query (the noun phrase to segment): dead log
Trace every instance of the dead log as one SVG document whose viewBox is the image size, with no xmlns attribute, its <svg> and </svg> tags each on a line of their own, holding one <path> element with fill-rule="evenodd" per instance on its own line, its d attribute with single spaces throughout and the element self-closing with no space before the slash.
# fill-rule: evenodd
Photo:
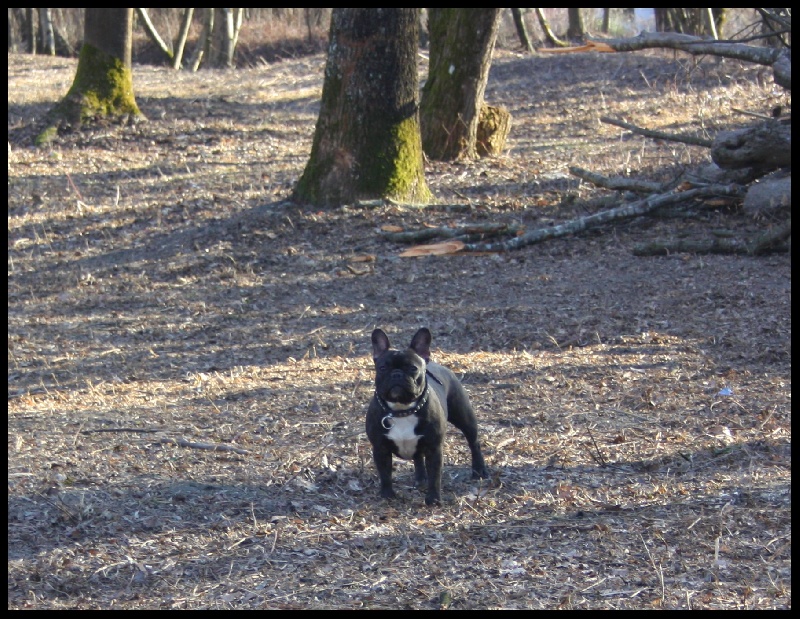
<svg viewBox="0 0 800 619">
<path fill-rule="evenodd" d="M 462 251 L 479 252 L 496 252 L 517 249 L 549 239 L 578 233 L 611 222 L 640 216 L 664 207 L 700 199 L 720 196 L 742 198 L 745 190 L 739 185 L 712 185 L 688 190 L 656 195 L 613 209 L 594 214 L 551 227 L 534 230 L 505 241 L 494 243 L 466 243 Z"/>
<path fill-rule="evenodd" d="M 768 230 L 754 239 L 749 241 L 722 236 L 704 240 L 679 240 L 667 242 L 656 241 L 638 245 L 633 248 L 632 253 L 637 256 L 662 256 L 680 253 L 706 254 L 745 255 L 755 256 L 775 252 L 783 252 L 788 251 L 788 245 L 784 242 L 791 237 L 791 224 L 790 220 L 781 225 Z"/>
<path fill-rule="evenodd" d="M 632 253 L 636 256 L 664 256 L 682 253 L 699 254 L 748 254 L 747 248 L 741 241 L 727 238 L 715 238 L 706 240 L 679 240 L 667 242 L 655 241 L 634 246 Z"/>
<path fill-rule="evenodd" d="M 743 204 L 744 211 L 754 217 L 759 218 L 781 214 L 791 211 L 791 175 L 777 177 L 767 177 L 762 179 L 757 183 L 752 184 L 748 189 Z"/>
<path fill-rule="evenodd" d="M 753 255 L 760 255 L 774 251 L 788 251 L 789 245 L 784 245 L 784 241 L 790 240 L 791 234 L 791 219 L 789 219 L 781 225 L 769 229 L 753 241 L 749 246 L 750 253 Z"/>
<path fill-rule="evenodd" d="M 769 120 L 763 123 L 741 130 L 720 132 L 714 140 L 711 150 L 711 157 L 716 164 L 723 168 L 740 168 L 753 167 L 763 171 L 773 170 L 778 168 L 791 166 L 791 126 L 776 120 Z"/>
</svg>

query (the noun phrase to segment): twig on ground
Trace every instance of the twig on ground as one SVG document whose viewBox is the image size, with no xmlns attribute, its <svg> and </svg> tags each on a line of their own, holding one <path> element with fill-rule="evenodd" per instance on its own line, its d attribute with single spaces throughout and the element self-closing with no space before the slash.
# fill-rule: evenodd
<svg viewBox="0 0 800 619">
<path fill-rule="evenodd" d="M 710 148 L 714 144 L 712 140 L 691 135 L 674 134 L 660 131 L 642 128 L 623 121 L 607 117 L 600 117 L 601 122 L 620 127 L 650 138 L 678 142 Z"/>
<path fill-rule="evenodd" d="M 198 449 L 215 451 L 232 452 L 245 455 L 250 453 L 250 451 L 245 449 L 234 447 L 229 445 L 200 442 L 192 442 L 182 438 L 178 438 L 164 437 L 159 440 L 160 443 L 165 444 L 172 444 L 184 447 Z"/>
<path fill-rule="evenodd" d="M 575 166 L 570 166 L 568 171 L 572 174 L 595 185 L 613 190 L 628 191 L 632 191 L 640 193 L 660 193 L 668 189 L 661 183 L 638 179 L 619 177 L 609 177 Z"/>
<path fill-rule="evenodd" d="M 119 428 L 99 428 L 86 430 L 82 430 L 79 434 L 88 435 L 94 433 L 119 432 L 146 433 L 156 433 L 166 431 L 161 428 L 146 428 L 124 427 Z"/>
</svg>

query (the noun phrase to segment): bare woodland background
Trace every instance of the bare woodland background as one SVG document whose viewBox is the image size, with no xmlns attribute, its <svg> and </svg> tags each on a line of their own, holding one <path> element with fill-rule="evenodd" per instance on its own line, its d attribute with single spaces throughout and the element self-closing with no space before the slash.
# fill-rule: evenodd
<svg viewBox="0 0 800 619">
<path fill-rule="evenodd" d="M 134 48 L 134 86 L 147 123 L 102 126 L 62 136 L 42 150 L 31 145 L 46 113 L 70 87 L 77 60 L 9 50 L 8 173 L 8 577 L 9 608 L 456 608 L 791 608 L 791 253 L 783 250 L 761 256 L 684 252 L 639 258 L 633 248 L 646 243 L 754 237 L 785 222 L 786 211 L 756 216 L 726 200 L 634 219 L 511 252 L 405 258 L 386 232 L 501 224 L 516 230 L 540 228 L 598 212 L 620 194 L 579 180 L 569 167 L 666 182 L 677 173 L 708 164 L 708 148 L 647 138 L 600 121 L 607 115 L 659 130 L 707 135 L 743 127 L 752 119 L 736 109 L 769 116 L 777 106 L 790 115 L 791 99 L 762 66 L 658 50 L 623 54 L 536 55 L 523 51 L 507 11 L 487 86 L 487 100 L 510 109 L 515 120 L 503 154 L 470 162 L 426 162 L 425 176 L 438 203 L 422 209 L 386 202 L 319 210 L 287 200 L 309 155 L 323 79 L 326 14 L 272 9 L 243 22 L 235 69 L 176 73 L 138 28 Z M 469 480 L 468 451 L 456 432 L 447 438 L 443 506 L 429 510 L 412 484 L 411 466 L 397 463 L 398 501 L 380 501 L 363 423 L 372 381 L 369 334 L 377 325 L 402 345 L 420 325 L 432 328 L 436 358 L 460 374 L 476 408 L 492 478 L 482 484 Z M 65 40 L 77 45 L 80 14 L 53 9 Z M 175 34 L 180 14 L 149 10 L 158 31 Z M 556 34 L 566 38 L 566 15 L 547 13 Z"/>
</svg>

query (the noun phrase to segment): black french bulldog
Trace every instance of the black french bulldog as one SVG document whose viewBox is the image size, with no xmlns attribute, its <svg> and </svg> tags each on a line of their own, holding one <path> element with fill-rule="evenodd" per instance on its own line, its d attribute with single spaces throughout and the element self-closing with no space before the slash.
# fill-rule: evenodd
<svg viewBox="0 0 800 619">
<path fill-rule="evenodd" d="M 488 474 L 477 437 L 477 421 L 466 391 L 452 371 L 430 360 L 431 332 L 423 327 L 414 336 L 408 349 L 404 351 L 390 349 L 389 339 L 381 329 L 375 329 L 371 336 L 374 362 L 376 367 L 375 392 L 368 409 L 366 420 L 366 430 L 373 449 L 373 458 L 380 477 L 380 495 L 389 499 L 396 495 L 392 487 L 392 455 L 413 460 L 416 482 L 421 485 L 427 480 L 426 505 L 440 503 L 443 456 L 443 445 L 448 421 L 462 431 L 469 445 L 472 456 L 472 478 L 485 478 Z"/>
</svg>

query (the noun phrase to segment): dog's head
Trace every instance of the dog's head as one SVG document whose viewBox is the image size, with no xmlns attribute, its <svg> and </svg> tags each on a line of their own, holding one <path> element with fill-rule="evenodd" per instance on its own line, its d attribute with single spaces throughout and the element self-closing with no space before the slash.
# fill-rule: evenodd
<svg viewBox="0 0 800 619">
<path fill-rule="evenodd" d="M 392 349 L 387 335 L 380 329 L 375 329 L 372 334 L 372 346 L 376 372 L 375 378 L 376 394 L 391 405 L 401 406 L 414 404 L 424 393 L 426 386 L 426 363 L 430 357 L 431 332 L 423 327 L 415 334 L 408 349 L 403 351 Z"/>
</svg>

